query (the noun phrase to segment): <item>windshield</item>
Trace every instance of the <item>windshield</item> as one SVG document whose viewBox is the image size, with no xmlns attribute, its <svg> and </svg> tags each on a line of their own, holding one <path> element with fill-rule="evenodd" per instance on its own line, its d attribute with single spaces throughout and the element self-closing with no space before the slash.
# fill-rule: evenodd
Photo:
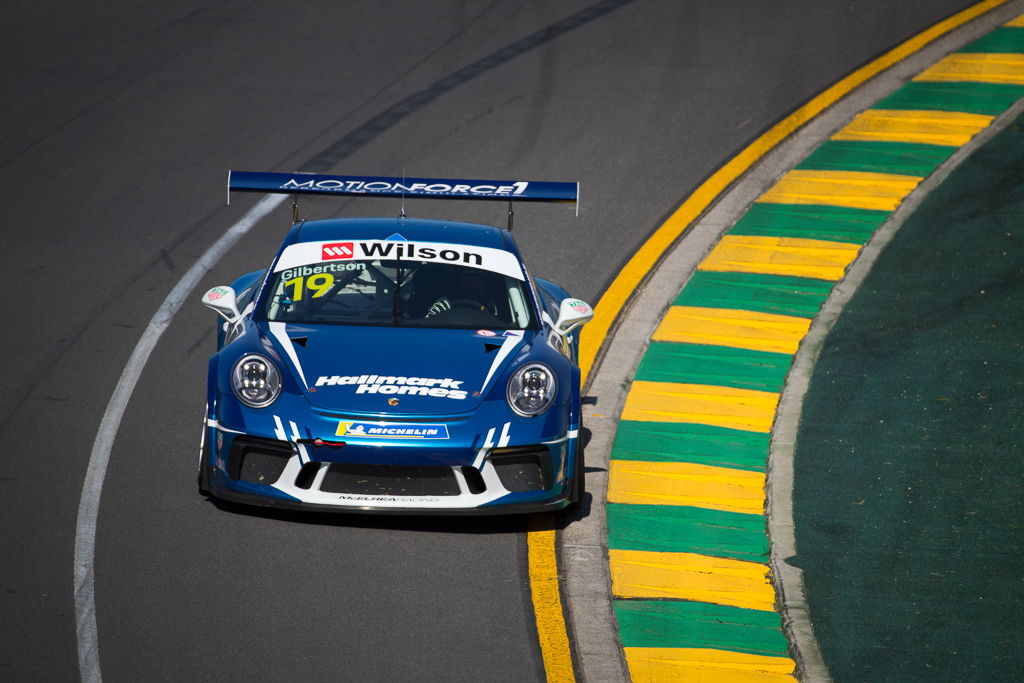
<svg viewBox="0 0 1024 683">
<path fill-rule="evenodd" d="M 535 327 L 523 281 L 498 272 L 456 264 L 429 262 L 412 259 L 368 259 L 341 262 L 333 260 L 310 263 L 280 270 L 271 279 L 261 308 L 264 318 L 273 322 L 416 326 L 447 328 L 527 329 Z"/>
</svg>

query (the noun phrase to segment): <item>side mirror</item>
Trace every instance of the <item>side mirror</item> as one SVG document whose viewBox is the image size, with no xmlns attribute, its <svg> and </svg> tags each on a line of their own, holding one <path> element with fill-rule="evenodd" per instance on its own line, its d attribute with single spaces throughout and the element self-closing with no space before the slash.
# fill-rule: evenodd
<svg viewBox="0 0 1024 683">
<path fill-rule="evenodd" d="M 229 324 L 233 324 L 242 318 L 237 305 L 236 294 L 233 288 L 229 286 L 216 286 L 207 291 L 203 296 L 201 303 L 205 306 L 211 309 L 226 320 Z"/>
<path fill-rule="evenodd" d="M 577 328 L 591 321 L 594 314 L 593 308 L 587 303 L 582 300 L 571 298 L 561 300 L 558 319 L 555 323 L 555 330 L 562 335 L 567 335 Z"/>
</svg>

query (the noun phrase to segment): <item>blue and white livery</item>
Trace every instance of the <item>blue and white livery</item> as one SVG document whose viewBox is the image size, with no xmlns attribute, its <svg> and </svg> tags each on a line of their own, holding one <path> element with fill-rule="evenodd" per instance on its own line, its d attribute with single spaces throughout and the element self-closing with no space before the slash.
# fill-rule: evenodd
<svg viewBox="0 0 1024 683">
<path fill-rule="evenodd" d="M 529 275 L 509 230 L 481 225 L 400 217 L 297 221 L 268 267 L 209 290 L 201 302 L 222 316 L 217 335 L 218 350 L 209 361 L 207 404 L 198 475 L 200 492 L 225 500 L 275 507 L 359 512 L 493 514 L 556 510 L 579 502 L 583 493 L 583 455 L 580 443 L 580 372 L 577 363 L 578 329 L 594 316 L 591 307 L 553 283 Z M 575 183 L 365 177 L 231 172 L 228 190 L 575 202 L 579 192 Z"/>
</svg>

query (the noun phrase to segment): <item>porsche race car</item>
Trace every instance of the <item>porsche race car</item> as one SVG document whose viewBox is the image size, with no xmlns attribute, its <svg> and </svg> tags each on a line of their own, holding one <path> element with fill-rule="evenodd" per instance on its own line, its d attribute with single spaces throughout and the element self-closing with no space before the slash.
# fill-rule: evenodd
<svg viewBox="0 0 1024 683">
<path fill-rule="evenodd" d="M 530 275 L 508 228 L 402 217 L 295 221 L 269 266 L 208 290 L 201 302 L 218 313 L 217 351 L 209 360 L 207 402 L 198 474 L 200 492 L 220 499 L 272 507 L 379 513 L 489 514 L 556 510 L 579 502 L 584 490 L 583 454 L 580 445 L 580 372 L 577 362 L 578 330 L 594 316 L 592 308 L 553 283 Z M 231 172 L 228 192 L 235 191 L 488 199 L 527 201 L 577 201 L 576 183 L 503 182 Z"/>
</svg>

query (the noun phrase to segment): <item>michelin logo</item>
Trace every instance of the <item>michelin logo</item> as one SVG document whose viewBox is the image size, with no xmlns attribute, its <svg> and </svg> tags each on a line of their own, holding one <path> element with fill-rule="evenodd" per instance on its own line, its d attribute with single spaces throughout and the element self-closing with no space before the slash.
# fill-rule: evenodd
<svg viewBox="0 0 1024 683">
<path fill-rule="evenodd" d="M 449 439 L 449 433 L 445 424 L 357 422 L 340 422 L 335 435 L 350 438 L 389 438 L 412 439 Z"/>
<path fill-rule="evenodd" d="M 356 394 L 413 395 L 462 400 L 467 397 L 467 391 L 460 388 L 464 380 L 414 377 L 368 375 L 352 376 L 336 376 L 320 376 L 315 383 L 315 387 L 351 385 L 356 386 Z"/>
</svg>

